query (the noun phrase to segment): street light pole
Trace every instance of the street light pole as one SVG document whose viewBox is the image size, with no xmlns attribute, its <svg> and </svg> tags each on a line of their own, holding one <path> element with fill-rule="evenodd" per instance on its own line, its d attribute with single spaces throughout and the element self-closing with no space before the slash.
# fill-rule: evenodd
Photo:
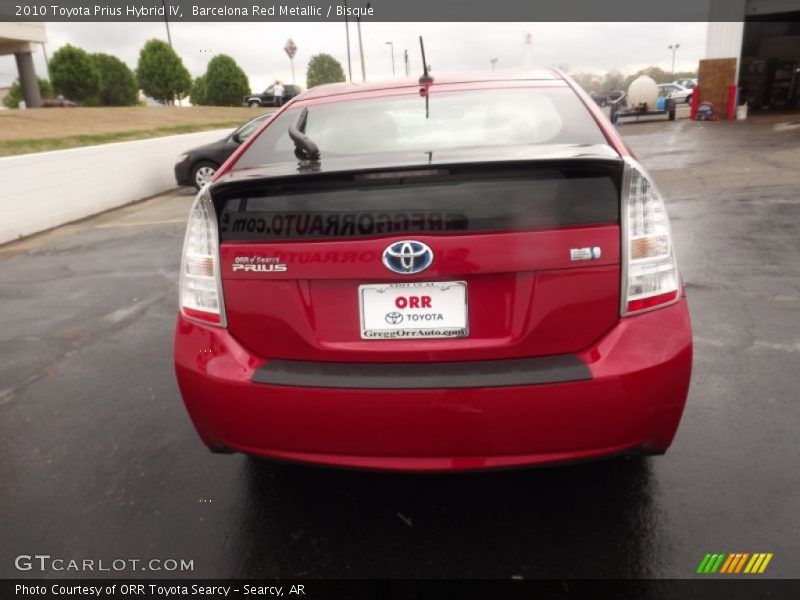
<svg viewBox="0 0 800 600">
<path fill-rule="evenodd" d="M 171 48 L 172 48 L 172 44 L 169 26 L 168 21 L 166 6 L 166 0 L 162 0 L 162 6 L 164 10 L 164 20 L 166 28 L 167 38 L 168 36 L 168 42 Z"/>
<path fill-rule="evenodd" d="M 671 72 L 674 80 L 675 72 L 675 55 L 677 50 L 680 46 L 681 45 L 676 43 L 676 44 L 667 46 L 669 47 L 667 48 L 672 51 L 672 68 Z"/>
<path fill-rule="evenodd" d="M 344 18 L 346 29 L 347 56 L 348 70 L 348 81 L 352 82 L 351 56 L 350 45 L 349 31 L 349 27 L 347 15 L 347 2 L 348 1 L 344 0 L 344 5 L 345 11 Z"/>
<path fill-rule="evenodd" d="M 394 46 L 392 41 L 387 41 L 385 44 L 390 45 L 391 53 L 392 69 L 392 73 L 393 79 L 395 76 L 395 67 L 394 50 Z"/>
<path fill-rule="evenodd" d="M 496 64 L 498 60 L 497 58 L 492 58 L 490 60 L 492 67 L 492 71 L 496 70 L 495 69 Z"/>
<path fill-rule="evenodd" d="M 359 48 L 361 69 L 362 78 L 362 82 L 366 82 L 366 76 L 365 67 L 363 46 L 362 42 L 361 27 L 361 19 L 359 14 L 356 17 Z M 367 3 L 367 8 L 370 8 L 370 3 Z"/>
</svg>

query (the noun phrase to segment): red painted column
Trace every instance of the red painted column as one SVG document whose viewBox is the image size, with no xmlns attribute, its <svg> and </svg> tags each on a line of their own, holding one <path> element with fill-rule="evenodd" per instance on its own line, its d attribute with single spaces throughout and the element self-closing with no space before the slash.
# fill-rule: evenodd
<svg viewBox="0 0 800 600">
<path fill-rule="evenodd" d="M 692 97 L 690 113 L 690 119 L 696 120 L 697 112 L 700 101 L 700 86 L 695 86 L 692 91 Z"/>
<path fill-rule="evenodd" d="M 736 109 L 737 89 L 737 85 L 730 85 L 728 89 L 728 94 L 727 113 L 726 118 L 729 120 L 735 120 L 736 116 Z"/>
</svg>

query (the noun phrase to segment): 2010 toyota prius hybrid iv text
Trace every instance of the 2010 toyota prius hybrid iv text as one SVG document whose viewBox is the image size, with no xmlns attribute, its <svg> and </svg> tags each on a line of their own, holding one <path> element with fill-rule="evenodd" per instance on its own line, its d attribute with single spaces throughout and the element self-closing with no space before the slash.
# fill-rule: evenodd
<svg viewBox="0 0 800 600">
<path fill-rule="evenodd" d="M 591 99 L 558 71 L 542 70 L 517 78 L 467 77 L 371 84 L 335 84 L 311 89 L 290 102 L 227 161 L 212 183 L 201 190 L 191 209 L 183 253 L 175 350 L 177 378 L 187 409 L 202 439 L 212 450 L 339 466 L 420 471 L 491 468 L 575 461 L 622 454 L 663 454 L 670 445 L 684 409 L 691 374 L 692 348 L 690 321 L 663 200 L 653 182 Z"/>
</svg>

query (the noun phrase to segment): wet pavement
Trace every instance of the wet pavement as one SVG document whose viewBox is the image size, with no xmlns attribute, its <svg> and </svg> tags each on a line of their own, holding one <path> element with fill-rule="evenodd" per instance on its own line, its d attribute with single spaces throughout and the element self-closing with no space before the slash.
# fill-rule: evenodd
<svg viewBox="0 0 800 600">
<path fill-rule="evenodd" d="M 0 249 L 0 577 L 75 575 L 61 572 L 17 572 L 13 562 L 16 555 L 40 553 L 63 558 L 193 559 L 194 572 L 173 574 L 206 577 L 691 577 L 706 552 L 773 552 L 766 577 L 795 577 L 800 559 L 800 451 L 797 444 L 800 416 L 800 119 L 793 120 L 731 123 L 654 122 L 622 125 L 622 132 L 667 195 L 681 268 L 687 286 L 696 339 L 695 370 L 687 408 L 673 448 L 662 458 L 616 460 L 558 468 L 461 475 L 398 475 L 280 466 L 236 456 L 212 455 L 200 444 L 181 403 L 172 370 L 171 349 L 176 306 L 176 277 L 185 219 L 192 197 L 188 192 L 169 194 Z M 164 576 L 170 573 L 125 571 L 123 575 Z"/>
</svg>

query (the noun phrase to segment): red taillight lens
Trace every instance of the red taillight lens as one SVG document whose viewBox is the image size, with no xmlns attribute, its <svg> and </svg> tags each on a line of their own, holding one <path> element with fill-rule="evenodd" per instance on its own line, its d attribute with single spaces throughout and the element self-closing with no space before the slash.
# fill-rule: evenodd
<svg viewBox="0 0 800 600">
<path fill-rule="evenodd" d="M 182 314 L 187 318 L 225 327 L 224 302 L 220 275 L 217 222 L 211 198 L 206 187 L 198 195 L 192 207 L 188 221 L 181 266 L 179 301 Z"/>
<path fill-rule="evenodd" d="M 645 170 L 633 159 L 627 158 L 622 192 L 623 268 L 621 316 L 627 315 L 664 306 L 676 301 L 680 295 L 680 281 L 674 254 L 670 227 L 663 199 Z"/>
<path fill-rule="evenodd" d="M 677 291 L 667 293 L 629 301 L 627 305 L 628 312 L 636 312 L 670 303 L 676 299 L 678 295 Z"/>
<path fill-rule="evenodd" d="M 213 324 L 220 325 L 221 323 L 221 316 L 214 313 L 190 308 L 183 306 L 182 311 L 185 316 L 195 320 L 197 320 Z"/>
</svg>

